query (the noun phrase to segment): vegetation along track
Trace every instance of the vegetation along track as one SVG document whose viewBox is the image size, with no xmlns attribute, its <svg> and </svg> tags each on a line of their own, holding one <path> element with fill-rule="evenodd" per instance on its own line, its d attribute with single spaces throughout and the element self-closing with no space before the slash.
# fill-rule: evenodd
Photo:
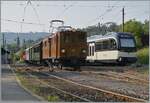
<svg viewBox="0 0 150 103">
<path fill-rule="evenodd" d="M 35 72 L 31 71 L 33 72 L 27 72 L 27 74 L 33 77 L 40 82 L 43 83 L 48 86 L 52 88 L 56 89 L 60 91 L 62 91 L 62 93 L 65 93 L 72 96 L 73 98 L 73 96 L 81 100 L 82 101 L 94 101 L 98 102 L 99 101 L 104 102 L 108 101 L 109 102 L 115 101 L 116 103 L 116 101 L 123 102 L 145 102 L 145 100 L 136 98 L 129 96 L 124 95 L 117 93 L 109 91 L 94 87 L 85 85 L 66 79 L 60 77 L 49 73 L 41 72 Z M 43 76 L 47 78 L 48 79 L 42 79 L 41 77 Z"/>
</svg>

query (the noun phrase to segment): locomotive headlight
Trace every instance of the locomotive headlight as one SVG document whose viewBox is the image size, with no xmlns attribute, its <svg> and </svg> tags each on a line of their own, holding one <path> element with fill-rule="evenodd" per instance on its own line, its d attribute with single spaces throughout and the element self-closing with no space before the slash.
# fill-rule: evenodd
<svg viewBox="0 0 150 103">
<path fill-rule="evenodd" d="M 82 53 L 86 53 L 86 50 L 82 50 Z"/>
<path fill-rule="evenodd" d="M 65 49 L 61 49 L 61 52 L 64 53 L 65 53 Z"/>
</svg>

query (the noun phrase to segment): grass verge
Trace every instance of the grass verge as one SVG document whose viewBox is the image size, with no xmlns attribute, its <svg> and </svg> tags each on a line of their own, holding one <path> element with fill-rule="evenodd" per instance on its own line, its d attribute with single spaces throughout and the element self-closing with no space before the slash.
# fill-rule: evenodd
<svg viewBox="0 0 150 103">
<path fill-rule="evenodd" d="M 150 64 L 149 63 L 149 48 L 147 47 L 142 49 L 141 49 L 137 51 L 137 53 L 138 63 L 146 65 Z"/>
<path fill-rule="evenodd" d="M 35 94 L 43 98 L 44 98 L 45 101 L 52 102 L 56 102 L 60 101 L 59 97 L 54 94 L 49 90 L 51 89 L 49 89 L 40 83 L 35 81 L 34 79 L 29 77 L 23 73 L 17 72 L 16 71 L 16 75 L 20 81 L 23 86 Z"/>
</svg>

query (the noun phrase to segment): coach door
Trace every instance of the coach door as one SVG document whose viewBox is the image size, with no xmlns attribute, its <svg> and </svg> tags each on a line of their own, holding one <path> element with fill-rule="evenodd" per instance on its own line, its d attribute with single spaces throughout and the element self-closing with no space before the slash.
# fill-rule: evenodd
<svg viewBox="0 0 150 103">
<path fill-rule="evenodd" d="M 49 38 L 49 57 L 51 57 L 51 38 Z"/>
</svg>

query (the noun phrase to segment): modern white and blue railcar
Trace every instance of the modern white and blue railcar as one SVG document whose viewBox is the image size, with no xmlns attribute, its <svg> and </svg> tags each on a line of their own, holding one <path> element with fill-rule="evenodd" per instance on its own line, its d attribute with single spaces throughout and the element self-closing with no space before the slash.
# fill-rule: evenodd
<svg viewBox="0 0 150 103">
<path fill-rule="evenodd" d="M 123 32 L 110 32 L 105 35 L 95 35 L 87 38 L 88 46 L 88 52 L 87 61 L 94 63 L 114 63 L 126 65 L 127 64 L 135 63 L 137 61 L 136 52 L 136 44 L 134 36 L 132 34 Z"/>
</svg>

